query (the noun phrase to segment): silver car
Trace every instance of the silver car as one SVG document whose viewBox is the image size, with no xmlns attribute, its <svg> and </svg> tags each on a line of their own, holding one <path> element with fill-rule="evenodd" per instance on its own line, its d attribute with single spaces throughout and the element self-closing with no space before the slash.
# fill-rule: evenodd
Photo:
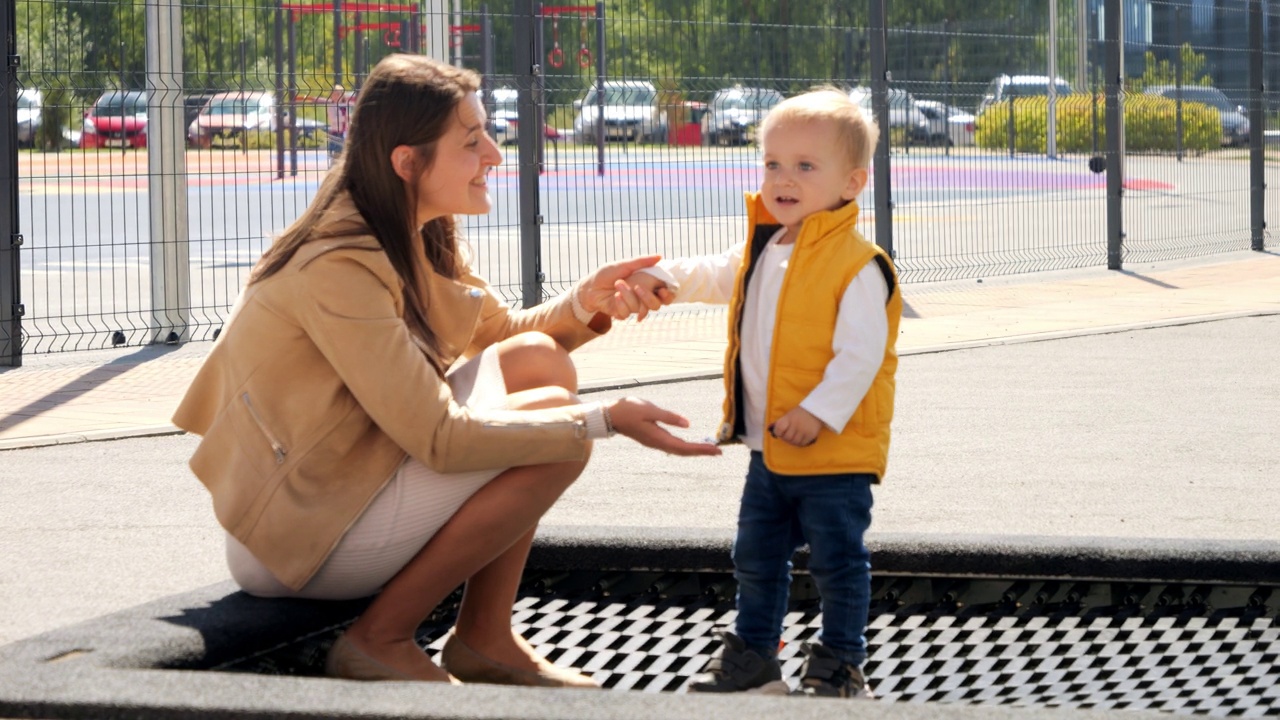
<svg viewBox="0 0 1280 720">
<path fill-rule="evenodd" d="M 1162 96 L 1169 99 L 1176 99 L 1180 91 L 1182 102 L 1194 102 L 1204 104 L 1217 111 L 1220 117 L 1222 137 L 1221 144 L 1225 146 L 1243 146 L 1249 143 L 1250 126 L 1243 106 L 1234 105 L 1223 92 L 1215 87 L 1201 86 L 1182 86 L 1180 90 L 1175 86 L 1164 85 L 1147 87 L 1144 93 Z"/>
<path fill-rule="evenodd" d="M 704 145 L 746 145 L 753 139 L 755 130 L 770 110 L 784 99 L 781 93 L 769 89 L 735 86 L 716 91 L 701 119 L 701 137 Z"/>
<path fill-rule="evenodd" d="M 20 91 L 17 104 L 17 141 L 20 146 L 34 146 L 35 138 L 42 123 L 42 95 L 39 89 L 28 88 Z"/>
</svg>

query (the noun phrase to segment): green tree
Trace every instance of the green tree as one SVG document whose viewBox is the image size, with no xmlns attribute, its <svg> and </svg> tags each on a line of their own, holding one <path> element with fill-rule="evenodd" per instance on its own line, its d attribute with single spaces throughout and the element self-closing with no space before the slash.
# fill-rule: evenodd
<svg viewBox="0 0 1280 720">
<path fill-rule="evenodd" d="M 1127 83 L 1129 89 L 1134 92 L 1141 92 L 1144 88 L 1161 85 L 1184 85 L 1209 86 L 1213 84 L 1212 77 L 1204 71 L 1208 60 L 1205 55 L 1194 51 L 1190 43 L 1184 43 L 1178 50 L 1182 68 L 1181 84 L 1178 81 L 1176 65 L 1167 59 L 1157 61 L 1153 52 L 1149 51 L 1145 53 L 1145 70 L 1140 78 L 1130 79 Z"/>
</svg>

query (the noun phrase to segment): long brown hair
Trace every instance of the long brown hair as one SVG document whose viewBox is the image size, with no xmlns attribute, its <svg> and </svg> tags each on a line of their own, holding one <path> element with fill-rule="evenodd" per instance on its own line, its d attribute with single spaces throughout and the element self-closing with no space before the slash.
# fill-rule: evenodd
<svg viewBox="0 0 1280 720">
<path fill-rule="evenodd" d="M 463 98 L 481 87 L 478 74 L 421 56 L 398 54 L 383 58 L 370 73 L 355 104 L 342 153 L 335 168 L 328 173 L 306 211 L 280 234 L 255 266 L 249 278 L 250 284 L 266 279 L 284 267 L 302 245 L 311 240 L 318 221 L 341 192 L 349 193 L 372 235 L 376 237 L 404 285 L 405 320 L 411 332 L 426 345 L 428 356 L 439 371 L 438 343 L 426 320 L 425 297 L 418 290 L 420 278 L 425 278 L 428 268 L 419 268 L 413 243 L 420 242 L 432 270 L 447 277 L 457 278 L 463 269 L 454 217 L 439 217 L 418 228 L 413 227 L 415 210 L 405 184 L 391 166 L 391 150 L 403 144 L 417 149 L 422 168 L 429 168 L 435 157 L 436 146 Z"/>
</svg>

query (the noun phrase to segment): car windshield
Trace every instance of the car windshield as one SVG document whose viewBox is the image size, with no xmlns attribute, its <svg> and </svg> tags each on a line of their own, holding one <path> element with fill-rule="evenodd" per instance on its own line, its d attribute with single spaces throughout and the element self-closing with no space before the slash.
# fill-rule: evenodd
<svg viewBox="0 0 1280 720">
<path fill-rule="evenodd" d="M 640 105 L 651 105 L 654 100 L 655 93 L 647 88 L 605 88 L 605 105 L 614 105 L 631 106 Z M 597 92 L 593 89 L 588 92 L 583 104 L 588 106 L 597 104 Z"/>
<path fill-rule="evenodd" d="M 257 98 L 227 97 L 213 100 L 207 106 L 209 114 L 217 115 L 234 114 L 247 114 L 260 111 L 261 107 Z"/>
<path fill-rule="evenodd" d="M 38 107 L 33 98 L 27 95 L 20 94 L 18 98 L 18 109 L 32 109 Z"/>
<path fill-rule="evenodd" d="M 1184 101 L 1202 103 L 1213 107 L 1221 111 L 1231 111 L 1235 109 L 1225 95 L 1219 91 L 1212 89 L 1189 87 L 1182 87 L 1182 96 Z M 1176 89 L 1170 88 L 1164 91 L 1163 95 L 1168 98 L 1176 98 Z"/>
<path fill-rule="evenodd" d="M 127 93 L 123 95 L 115 92 L 101 97 L 94 107 L 94 115 L 102 117 L 115 117 L 145 114 L 147 111 L 145 94 L 139 93 Z"/>
</svg>

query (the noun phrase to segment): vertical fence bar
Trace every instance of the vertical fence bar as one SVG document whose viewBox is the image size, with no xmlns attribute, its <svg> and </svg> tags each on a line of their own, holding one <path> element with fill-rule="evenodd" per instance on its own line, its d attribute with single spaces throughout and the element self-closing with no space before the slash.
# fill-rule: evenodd
<svg viewBox="0 0 1280 720">
<path fill-rule="evenodd" d="M 1107 195 L 1107 269 L 1118 270 L 1122 268 L 1123 225 L 1124 135 L 1123 106 L 1123 79 L 1124 75 L 1123 50 L 1123 15 L 1122 0 L 1105 0 L 1104 16 L 1105 52 L 1105 104 Z"/>
<path fill-rule="evenodd" d="M 183 41 L 180 6 L 175 0 L 146 0 L 146 30 L 147 82 L 150 106 L 148 120 L 148 194 L 150 210 L 150 268 L 153 341 L 173 344 L 190 340 L 191 281 L 188 214 L 183 127 Z"/>
<path fill-rule="evenodd" d="M 297 104 L 298 89 L 297 82 L 297 23 L 289 22 L 287 26 L 287 94 L 289 106 L 289 123 L 290 177 L 296 177 L 298 173 L 298 127 Z"/>
<path fill-rule="evenodd" d="M 283 40 L 284 10 L 279 5 L 274 12 L 274 48 L 275 96 L 276 100 L 274 112 L 276 159 L 276 178 L 281 179 L 285 178 L 284 109 L 284 45 Z"/>
<path fill-rule="evenodd" d="M 1262 0 L 1249 0 L 1249 69 L 1250 91 L 1249 106 L 1250 144 L 1251 249 L 1259 252 L 1265 249 L 1265 134 L 1265 120 L 1263 102 L 1264 91 L 1263 14 Z"/>
<path fill-rule="evenodd" d="M 598 47 L 596 70 L 597 110 L 595 127 L 597 156 L 597 174 L 602 177 L 605 173 L 604 119 L 605 93 L 604 85 L 606 73 L 605 19 L 604 10 L 604 4 L 601 0 L 596 6 L 597 22 L 597 49 Z"/>
<path fill-rule="evenodd" d="M 5 41 L 3 80 L 3 90 L 0 94 L 0 159 L 0 366 L 21 366 L 21 322 L 23 311 L 20 289 L 20 248 L 22 240 L 19 230 L 19 207 L 16 109 L 17 105 L 17 70 L 21 61 L 16 52 L 16 2 L 5 2 L 0 9 L 0 37 Z"/>
<path fill-rule="evenodd" d="M 541 243 L 541 221 L 539 190 L 539 171 L 536 146 L 543 139 L 536 137 L 536 132 L 521 132 L 518 136 L 519 158 L 519 200 L 522 306 L 526 308 L 539 304 L 542 300 Z M 517 102 L 518 127 L 532 129 L 538 126 L 535 117 L 537 111 L 534 89 L 541 87 L 541 58 L 536 52 L 535 42 L 536 24 L 541 22 L 540 2 L 536 0 L 520 0 L 514 14 L 515 62 L 514 71 L 519 92 Z"/>
<path fill-rule="evenodd" d="M 869 0 L 870 60 L 874 119 L 881 130 L 875 152 L 873 180 L 875 200 L 874 214 L 876 243 L 892 257 L 894 256 L 890 175 L 890 124 L 888 102 L 888 84 L 886 18 L 885 0 Z"/>
</svg>

